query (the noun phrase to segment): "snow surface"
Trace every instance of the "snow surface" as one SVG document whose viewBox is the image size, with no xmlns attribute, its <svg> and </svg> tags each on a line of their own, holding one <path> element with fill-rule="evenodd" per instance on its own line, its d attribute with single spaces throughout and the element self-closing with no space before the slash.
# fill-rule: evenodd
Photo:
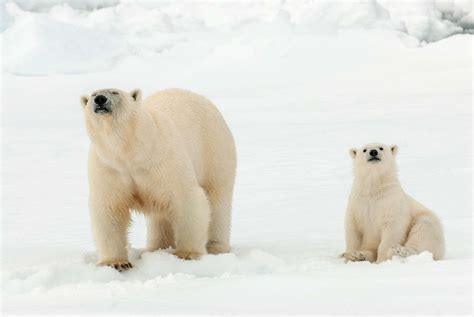
<svg viewBox="0 0 474 317">
<path fill-rule="evenodd" d="M 4 1 L 2 97 L 2 312 L 9 313 L 341 313 L 357 314 L 472 313 L 472 121 L 472 36 L 466 34 L 460 21 L 473 14 L 467 2 L 426 2 L 415 4 L 384 2 L 180 2 L 86 1 L 55 5 L 60 2 Z M 122 274 L 108 268 L 98 268 L 88 219 L 86 163 L 88 144 L 78 97 L 99 87 L 142 88 L 145 95 L 162 88 L 177 87 L 191 89 L 209 97 L 218 105 L 235 135 L 239 161 L 233 216 L 232 253 L 216 256 L 208 255 L 197 261 L 182 261 L 171 255 L 171 250 L 144 253 L 145 233 L 143 216 L 136 215 L 130 235 L 130 256 L 135 268 Z M 406 191 L 434 210 L 443 221 L 447 243 L 446 260 L 434 262 L 428 253 L 380 264 L 346 263 L 337 256 L 344 250 L 343 216 L 351 184 L 351 162 L 347 149 L 370 142 L 397 143 L 400 147 L 399 160 L 401 181 Z"/>
</svg>

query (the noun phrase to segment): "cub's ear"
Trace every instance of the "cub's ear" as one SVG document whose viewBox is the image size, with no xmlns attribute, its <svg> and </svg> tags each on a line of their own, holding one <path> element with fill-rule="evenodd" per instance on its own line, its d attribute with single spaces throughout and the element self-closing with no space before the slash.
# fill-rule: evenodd
<svg viewBox="0 0 474 317">
<path fill-rule="evenodd" d="M 391 145 L 390 148 L 393 156 L 394 154 L 394 156 L 397 155 L 398 151 L 398 146 L 396 145 Z"/>
<path fill-rule="evenodd" d="M 89 97 L 85 95 L 84 95 L 80 97 L 80 103 L 83 108 L 86 106 L 89 100 Z"/>
<path fill-rule="evenodd" d="M 355 158 L 357 153 L 357 149 L 353 148 L 349 150 L 349 152 L 350 156 L 354 159 Z"/>
<path fill-rule="evenodd" d="M 140 101 L 142 97 L 142 93 L 140 89 L 135 89 L 131 91 L 130 94 L 135 101 Z"/>
</svg>

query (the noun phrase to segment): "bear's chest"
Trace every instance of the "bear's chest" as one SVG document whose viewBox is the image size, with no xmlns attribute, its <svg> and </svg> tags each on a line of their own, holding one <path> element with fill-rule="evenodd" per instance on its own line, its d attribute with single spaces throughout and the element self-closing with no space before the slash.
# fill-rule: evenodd
<svg viewBox="0 0 474 317">
<path fill-rule="evenodd" d="M 365 235 L 372 236 L 374 237 L 378 235 L 378 229 L 383 218 L 383 205 L 379 199 L 367 197 L 359 197 L 357 203 L 356 202 L 357 207 L 355 210 L 355 218 L 356 224 L 359 230 Z"/>
<path fill-rule="evenodd" d="M 139 169 L 134 171 L 134 173 L 123 173 L 123 181 L 129 193 L 131 208 L 143 213 L 158 212 L 163 213 L 168 212 L 171 208 L 172 196 L 170 191 L 166 190 L 166 186 L 164 186 L 163 179 L 154 175 L 151 171 L 144 169 Z"/>
</svg>

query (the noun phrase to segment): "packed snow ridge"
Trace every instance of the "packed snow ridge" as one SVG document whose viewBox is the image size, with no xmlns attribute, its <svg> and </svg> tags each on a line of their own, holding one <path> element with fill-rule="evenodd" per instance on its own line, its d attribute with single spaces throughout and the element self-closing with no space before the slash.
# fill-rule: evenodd
<svg viewBox="0 0 474 317">
<path fill-rule="evenodd" d="M 4 48 L 3 71 L 19 75 L 41 75 L 53 73 L 77 73 L 107 70 L 119 61 L 129 56 L 152 58 L 186 41 L 198 47 L 200 43 L 195 43 L 196 33 L 206 33 L 217 50 L 223 41 L 232 42 L 237 37 L 248 33 L 289 32 L 324 34 L 333 34 L 340 30 L 350 28 L 391 30 L 399 33 L 403 44 L 412 47 L 418 47 L 459 33 L 472 33 L 474 29 L 474 20 L 471 1 L 422 1 L 418 2 L 370 1 L 350 2 L 308 1 L 288 2 L 280 1 L 236 2 L 160 2 L 120 0 L 79 1 L 69 0 L 47 0 L 43 1 L 23 0 L 0 0 L 2 10 L 1 35 Z"/>
</svg>

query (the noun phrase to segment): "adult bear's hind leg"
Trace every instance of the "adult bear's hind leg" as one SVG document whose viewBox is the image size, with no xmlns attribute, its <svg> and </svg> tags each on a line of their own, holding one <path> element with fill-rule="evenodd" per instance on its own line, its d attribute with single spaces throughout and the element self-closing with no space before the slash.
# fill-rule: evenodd
<svg viewBox="0 0 474 317">
<path fill-rule="evenodd" d="M 232 198 L 232 188 L 221 188 L 220 191 L 209 190 L 208 194 L 211 210 L 211 220 L 209 228 L 209 239 L 207 245 L 207 249 L 208 253 L 215 254 L 226 253 L 230 251 L 230 240 L 231 220 Z"/>
<path fill-rule="evenodd" d="M 166 219 L 156 214 L 150 214 L 146 216 L 147 232 L 147 251 L 154 251 L 160 249 L 166 249 L 170 247 L 175 247 L 175 243 L 174 232 L 171 223 Z"/>
<path fill-rule="evenodd" d="M 195 187 L 188 193 L 183 201 L 179 203 L 173 219 L 173 225 L 175 229 L 176 241 L 176 250 L 174 254 L 178 257 L 184 259 L 197 259 L 202 255 L 206 254 L 206 243 L 208 240 L 208 233 L 210 217 L 210 210 L 208 198 L 201 187 Z"/>
</svg>

